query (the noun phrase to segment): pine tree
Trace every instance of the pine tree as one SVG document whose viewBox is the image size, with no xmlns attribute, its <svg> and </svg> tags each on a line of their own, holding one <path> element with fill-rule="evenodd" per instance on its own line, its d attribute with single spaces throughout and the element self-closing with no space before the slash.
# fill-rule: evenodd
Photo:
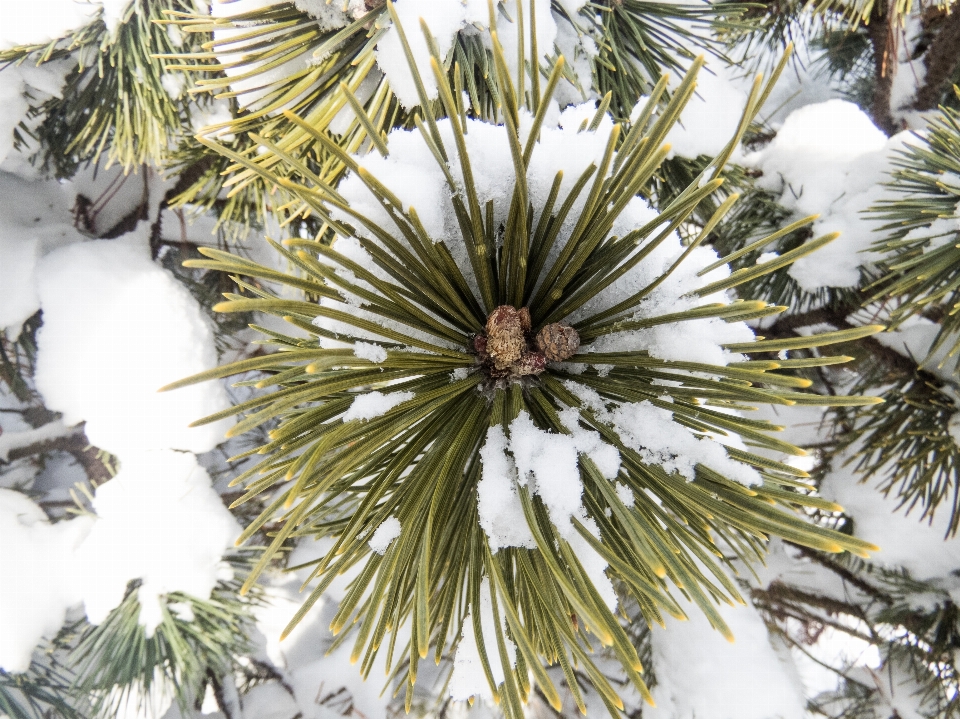
<svg viewBox="0 0 960 719">
<path fill-rule="evenodd" d="M 208 693 L 228 718 L 267 685 L 302 703 L 297 670 L 266 662 L 250 637 L 285 569 L 308 588 L 283 634 L 310 632 L 359 666 L 346 669 L 381 690 L 371 670 L 386 670 L 395 709 L 445 715 L 478 701 L 512 718 L 533 711 L 701 716 L 697 687 L 683 697 L 664 642 L 682 642 L 674 620 L 702 621 L 732 641 L 757 610 L 778 652 L 811 658 L 839 679 L 795 712 L 827 717 L 960 716 L 956 662 L 960 631 L 952 547 L 960 517 L 955 244 L 960 240 L 960 6 L 874 2 L 677 5 L 642 0 L 457 2 L 444 11 L 412 0 L 225 2 L 131 0 L 56 38 L 0 51 L 6 70 L 64 67 L 59 96 L 23 85 L 29 111 L 12 130 L 14 148 L 40 172 L 65 181 L 118 173 L 97 198 L 76 197 L 74 226 L 92 239 L 146 236 L 150 254 L 205 309 L 221 365 L 163 387 L 169 397 L 212 380 L 230 388 L 234 405 L 194 419 L 198 428 L 233 420 L 225 445 L 202 461 L 245 529 L 227 559 L 232 568 L 207 596 L 163 592 L 155 627 L 137 576 L 104 621 L 70 620 L 38 648 L 25 671 L 0 669 L 0 716 L 118 716 L 130 710 L 196 712 Z M 826 84 L 860 106 L 888 137 L 907 127 L 919 134 L 883 151 L 891 164 L 856 217 L 873 243 L 852 265 L 857 281 L 813 283 L 804 272 L 840 245 L 829 214 L 842 195 L 807 217 L 787 175 L 778 191 L 769 154 L 788 133 L 771 97 L 792 76 Z M 58 524 L 95 520 L 98 491 L 125 463 L 74 430 L 43 434 L 58 420 L 38 380 L 45 316 L 40 312 L 0 337 L 3 412 L 20 416 L 26 429 L 0 436 L 0 486 L 31 494 Z M 721 150 L 675 154 L 667 143 L 694 113 L 710 77 L 757 71 Z M 16 473 L 67 454 L 89 479 L 62 509 Z M 171 238 L 170 221 L 206 221 L 218 234 L 209 247 Z M 935 570 L 911 555 L 912 527 L 945 542 Z M 823 655 L 829 635 L 877 653 L 873 663 Z M 349 714 L 358 698 L 335 690 L 314 702 Z M 802 410 L 819 423 L 815 438 L 790 412 Z M 310 618 L 327 605 L 332 639 Z M 912 93 L 902 91 L 904 72 L 922 66 Z M 117 202 L 141 176 L 143 197 Z"/>
</svg>

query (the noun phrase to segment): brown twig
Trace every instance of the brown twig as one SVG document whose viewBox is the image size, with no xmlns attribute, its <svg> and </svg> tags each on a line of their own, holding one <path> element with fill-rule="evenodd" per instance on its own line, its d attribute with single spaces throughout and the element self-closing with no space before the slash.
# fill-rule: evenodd
<svg viewBox="0 0 960 719">
<path fill-rule="evenodd" d="M 893 599 L 888 595 L 859 577 L 852 571 L 820 553 L 802 546 L 788 543 L 798 551 L 800 555 L 812 560 L 831 571 L 863 593 L 888 605 L 893 604 Z"/>
<path fill-rule="evenodd" d="M 891 21 L 891 13 L 887 2 L 877 1 L 874 6 L 867 31 L 873 51 L 874 69 L 874 93 L 871 109 L 871 116 L 876 126 L 890 137 L 899 130 L 893 117 L 891 106 L 893 80 L 897 65 L 896 38 Z"/>
<path fill-rule="evenodd" d="M 795 336 L 797 329 L 823 323 L 832 325 L 838 329 L 849 329 L 855 326 L 847 317 L 847 313 L 855 308 L 841 308 L 837 309 L 824 308 L 802 313 L 792 314 L 781 318 L 768 327 L 763 327 L 762 334 L 768 338 Z M 918 365 L 909 357 L 881 343 L 874 337 L 859 339 L 858 343 L 866 349 L 871 357 L 897 374 L 914 374 Z"/>
<path fill-rule="evenodd" d="M 924 64 L 926 68 L 926 74 L 923 85 L 918 89 L 913 106 L 917 110 L 931 110 L 937 107 L 944 91 L 948 89 L 950 81 L 960 64 L 960 3 L 954 2 L 940 24 L 935 37 L 928 47 L 924 56 Z"/>
<path fill-rule="evenodd" d="M 17 460 L 50 452 L 60 451 L 70 453 L 85 472 L 91 482 L 99 485 L 111 479 L 113 475 L 112 471 L 100 460 L 98 448 L 92 446 L 80 427 L 74 434 L 38 442 L 25 446 L 11 449 L 8 454 L 8 461 L 12 462 Z"/>
</svg>

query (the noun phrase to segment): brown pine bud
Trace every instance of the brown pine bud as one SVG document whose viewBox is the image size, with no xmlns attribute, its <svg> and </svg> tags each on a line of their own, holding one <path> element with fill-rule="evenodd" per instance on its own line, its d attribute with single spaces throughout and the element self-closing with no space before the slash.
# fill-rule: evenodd
<svg viewBox="0 0 960 719">
<path fill-rule="evenodd" d="M 518 314 L 522 328 L 525 333 L 529 333 L 532 328 L 532 321 L 529 309 L 528 307 L 523 307 L 518 310 Z"/>
<path fill-rule="evenodd" d="M 487 354 L 487 338 L 483 335 L 478 335 L 474 338 L 473 343 L 474 349 L 481 358 L 485 358 Z"/>
<path fill-rule="evenodd" d="M 539 375 L 546 369 L 547 359 L 541 352 L 525 352 L 517 363 L 513 368 L 514 375 L 519 376 Z"/>
<path fill-rule="evenodd" d="M 576 353 L 580 345 L 579 335 L 574 328 L 566 324 L 558 323 L 553 323 L 543 327 L 536 337 L 536 344 L 547 360 L 557 362 L 566 360 Z"/>
<path fill-rule="evenodd" d="M 504 305 L 496 308 L 489 316 L 486 325 L 487 345 L 486 350 L 499 370 L 508 367 L 520 359 L 525 349 L 525 340 L 520 313 L 512 306 Z"/>
</svg>

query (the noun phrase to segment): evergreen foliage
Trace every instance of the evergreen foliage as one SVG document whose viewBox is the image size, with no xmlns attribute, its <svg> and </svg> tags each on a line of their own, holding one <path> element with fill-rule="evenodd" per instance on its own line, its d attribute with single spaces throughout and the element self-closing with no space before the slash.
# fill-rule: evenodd
<svg viewBox="0 0 960 719">
<path fill-rule="evenodd" d="M 943 366 L 960 351 L 960 316 L 960 280 L 957 269 L 960 258 L 960 209 L 960 113 L 944 106 L 929 125 L 925 136 L 910 146 L 896 161 L 897 169 L 889 183 L 893 197 L 880 203 L 875 210 L 876 216 L 886 224 L 878 231 L 884 233 L 875 248 L 884 254 L 884 271 L 873 287 L 872 300 L 878 301 L 891 296 L 898 297 L 898 302 L 889 312 L 895 326 L 914 316 L 925 314 L 935 316 L 940 328 L 936 342 L 930 347 L 929 358 L 945 352 L 937 364 Z"/>
<path fill-rule="evenodd" d="M 794 391 L 810 382 L 773 372 L 783 364 L 765 359 L 729 367 L 665 361 L 643 352 L 578 354 L 569 359 L 614 365 L 613 372 L 576 374 L 552 365 L 536 378 L 499 381 L 477 361 L 475 341 L 503 305 L 529 307 L 533 330 L 563 320 L 638 263 L 721 184 L 720 171 L 740 136 L 676 198 L 662 204 L 659 218 L 621 238 L 607 236 L 620 211 L 663 161 L 657 147 L 694 89 L 695 69 L 688 74 L 655 123 L 650 120 L 662 83 L 615 153 L 618 131 L 611 133 L 604 170 L 593 183 L 585 212 L 571 237 L 556 237 L 563 213 L 526 205 L 526 170 L 537 133 L 525 145 L 516 133 L 523 78 L 511 78 L 494 39 L 495 81 L 516 165 L 513 196 L 502 241 L 491 221 L 495 207 L 476 195 L 463 139 L 469 124 L 435 53 L 433 63 L 465 180 L 462 187 L 445 169 L 479 297 L 449 259 L 448 241 L 427 236 L 414 210 L 405 208 L 385 184 L 365 171 L 317 125 L 289 110 L 283 115 L 359 176 L 405 234 L 398 239 L 346 204 L 329 184 L 260 135 L 255 136 L 275 165 L 287 160 L 299 183 L 218 145 L 223 154 L 293 193 L 341 237 L 358 238 L 392 279 L 382 281 L 343 254 L 309 240 L 285 242 L 295 253 L 273 244 L 298 272 L 287 276 L 224 252 L 204 250 L 210 261 L 189 261 L 189 266 L 229 271 L 249 294 L 228 294 L 219 312 L 264 310 L 309 333 L 306 340 L 262 329 L 277 353 L 229 365 L 166 388 L 258 369 L 270 373 L 258 386 L 279 388 L 229 410 L 248 414 L 230 433 L 237 434 L 275 418 L 281 420 L 259 452 L 269 456 L 234 480 L 248 486 L 242 502 L 281 483 L 286 487 L 240 539 L 244 539 L 281 511 L 283 526 L 247 581 L 248 588 L 290 535 L 334 536 L 334 547 L 312 571 L 319 581 L 293 625 L 338 574 L 355 565 L 360 572 L 332 625 L 338 633 L 352 621 L 358 628 L 353 653 L 368 673 L 388 631 L 387 661 L 405 678 L 409 706 L 420 658 L 445 655 L 469 615 L 492 690 L 509 716 L 522 716 L 519 700 L 531 691 L 525 674 L 532 670 L 538 688 L 559 709 L 559 696 L 540 663 L 581 664 L 613 713 L 623 704 L 590 659 L 587 630 L 613 649 L 638 690 L 647 695 L 635 651 L 539 499 L 519 489 L 537 550 L 513 549 L 492 553 L 476 515 L 475 490 L 480 471 L 479 454 L 489 427 L 508 427 L 523 412 L 547 432 L 568 433 L 557 413 L 566 407 L 579 408 L 581 426 L 596 431 L 624 457 L 619 477 L 632 491 L 634 506 L 622 503 L 590 459 L 581 455 L 580 470 L 589 517 L 600 527 L 599 541 L 579 524 L 581 534 L 610 564 L 638 605 L 646 623 L 661 622 L 661 612 L 683 615 L 668 591 L 667 579 L 726 631 L 713 601 L 743 601 L 721 566 L 731 562 L 714 550 L 714 532 L 745 562 L 762 558 L 762 539 L 772 532 L 822 550 L 864 552 L 870 545 L 805 522 L 791 508 L 835 506 L 808 494 L 803 472 L 746 451 L 733 455 L 762 472 L 764 485 L 744 491 L 733 480 L 702 464 L 692 485 L 637 455 L 568 388 L 570 381 L 598 392 L 611 406 L 643 400 L 672 409 L 674 420 L 699 431 L 735 432 L 760 446 L 799 452 L 767 434 L 774 426 L 709 410 L 693 397 L 705 397 L 720 407 L 760 401 L 788 404 L 873 404 L 870 397 L 826 397 Z M 585 346 L 614 331 L 708 316 L 734 320 L 782 311 L 763 302 L 734 303 L 632 321 L 630 315 L 662 278 L 626 301 L 572 323 Z M 375 365 L 347 350 L 321 349 L 315 317 L 326 317 L 383 337 L 386 358 Z M 367 310 L 411 328 L 406 333 L 381 326 L 332 306 L 277 298 L 241 279 L 242 275 L 272 279 L 338 303 L 356 295 Z M 502 686 L 491 677 L 488 655 L 497 650 L 505 660 L 505 635 L 480 631 L 482 579 L 489 579 L 495 615 L 502 612 L 520 654 Z M 339 419 L 358 394 L 384 384 L 410 398 L 374 420 Z M 762 355 L 852 340 L 880 329 L 871 326 L 797 340 L 766 340 L 729 349 Z M 696 290 L 701 296 L 757 278 L 832 239 L 829 235 L 767 265 L 741 269 L 729 278 Z M 371 533 L 393 515 L 405 530 L 383 556 L 366 546 Z M 444 146 L 432 115 L 414 118 L 444 169 L 454 150 Z M 534 128 L 538 128 L 563 65 L 557 61 L 542 97 L 533 94 Z M 772 86 L 756 83 L 739 128 L 742 134 Z M 376 289 L 373 293 L 343 279 L 327 263 L 339 265 Z M 845 359 L 828 357 L 783 362 L 787 367 L 831 364 Z M 393 647 L 399 629 L 410 621 L 410 646 Z M 356 229 L 330 215 L 334 208 L 353 217 Z M 736 198 L 730 197 L 714 212 L 714 225 Z M 574 198 L 556 196 L 550 206 L 567 208 Z M 558 242 L 559 257 L 547 263 L 551 242 Z M 363 338 L 337 333 L 333 338 L 349 342 Z M 421 107 L 430 107 L 420 83 Z M 599 125 L 605 102 L 590 127 Z M 671 380 L 650 392 L 655 380 Z"/>
<path fill-rule="evenodd" d="M 138 582 L 132 582 L 122 603 L 99 625 L 86 627 L 70 640 L 70 663 L 76 673 L 71 689 L 90 700 L 94 715 L 110 716 L 132 709 L 142 713 L 156 694 L 172 689 L 182 712 L 186 712 L 202 695 L 209 680 L 219 681 L 234 670 L 237 658 L 248 654 L 251 648 L 249 637 L 252 626 L 251 608 L 259 601 L 259 591 L 241 597 L 242 575 L 251 567 L 245 557 L 233 557 L 232 568 L 241 574 L 241 578 L 219 582 L 209 598 L 197 598 L 178 592 L 167 594 L 162 620 L 153 633 L 148 635 L 140 620 L 141 607 L 137 597 Z"/>
<path fill-rule="evenodd" d="M 84 714 L 74 706 L 75 698 L 72 694 L 69 676 L 63 668 L 34 661 L 27 672 L 13 675 L 0 669 L 0 710 L 11 719 L 43 719 L 51 715 L 68 719 L 83 719 Z"/>
<path fill-rule="evenodd" d="M 170 138 L 181 133 L 186 104 L 173 98 L 164 83 L 169 68 L 154 55 L 177 51 L 176 38 L 157 22 L 167 12 L 194 9 L 193 0 L 137 0 L 130 3 L 115 31 L 111 33 L 100 18 L 64 38 L 42 45 L 19 47 L 0 52 L 0 64 L 30 62 L 41 64 L 57 60 L 72 60 L 77 64 L 67 77 L 62 97 L 52 99 L 34 110 L 44 118 L 36 130 L 44 163 L 60 177 L 72 177 L 79 165 L 97 161 L 105 153 L 109 165 L 115 162 L 128 169 L 147 163 L 158 164 L 165 158 Z"/>
<path fill-rule="evenodd" d="M 899 716 L 890 696 L 909 681 L 918 717 L 960 717 L 957 669 L 960 623 L 953 584 L 871 561 L 853 520 L 817 490 L 841 466 L 891 499 L 890 508 L 916 522 L 939 523 L 951 541 L 960 525 L 958 392 L 960 183 L 960 53 L 949 54 L 958 6 L 941 0 L 918 12 L 906 2 L 726 2 L 691 5 L 635 0 L 594 0 L 573 14 L 553 0 L 553 18 L 597 50 L 568 58 L 555 46 L 509 63 L 497 41 L 464 28 L 445 57 L 433 46 L 432 68 L 440 96 L 405 109 L 376 63 L 376 44 L 399 24 L 391 3 L 366 0 L 364 13 L 335 28 L 293 1 L 238 12 L 189 0 L 132 0 L 114 31 L 99 17 L 58 40 L 0 51 L 0 65 L 71 63 L 61 96 L 35 103 L 13 137 L 49 175 L 69 180 L 90 167 L 157 168 L 173 179 L 151 221 L 151 251 L 208 308 L 213 304 L 218 354 L 243 358 L 164 388 L 236 376 L 233 407 L 197 421 L 198 425 L 236 416 L 232 508 L 247 527 L 240 540 L 265 545 L 235 561 L 238 579 L 218 584 L 210 598 L 168 594 L 162 623 L 151 636 L 140 623 L 135 583 L 102 625 L 69 624 L 21 675 L 0 671 L 0 714 L 15 719 L 111 717 L 172 687 L 185 717 L 224 676 L 285 682 L 282 674 L 249 670 L 253 617 L 263 577 L 279 568 L 306 574 L 309 592 L 287 633 L 339 582 L 351 577 L 330 626 L 364 677 L 382 665 L 407 711 L 444 715 L 451 707 L 422 681 L 436 676 L 421 660 L 433 659 L 448 682 L 458 649 L 475 637 L 486 683 L 505 716 L 523 717 L 528 702 L 548 702 L 558 714 L 567 692 L 582 712 L 596 695 L 612 716 L 621 716 L 628 693 L 649 698 L 658 671 L 650 636 L 671 618 L 698 611 L 726 637 L 725 605 L 752 603 L 785 646 L 807 655 L 823 631 L 837 631 L 876 651 L 882 668 L 873 673 L 839 668 L 839 688 L 809 700 L 808 714 L 840 719 Z M 730 163 L 735 147 L 762 148 L 776 133 L 760 111 L 788 62 L 761 64 L 794 41 L 823 54 L 815 68 L 892 135 L 903 112 L 936 112 L 898 155 L 885 194 L 866 217 L 882 224 L 857 286 L 805 290 L 789 271 L 791 264 L 831 242 L 756 183 L 758 172 Z M 622 458 L 615 484 L 585 451 L 577 459 L 585 512 L 569 537 L 531 484 L 516 489 L 535 547 L 494 546 L 482 525 L 477 497 L 488 436 L 510 433 L 519 417 L 549 437 L 591 432 Z M 587 133 L 614 119 L 602 165 L 588 167 L 573 190 L 533 202 L 526 173 L 556 87 L 586 92 L 576 61 L 599 96 Z M 733 271 L 729 278 L 689 289 L 698 297 L 733 289 L 736 301 L 635 318 L 640 302 L 678 270 L 678 264 L 611 310 L 584 310 L 676 230 L 687 249 L 712 246 Z M 703 55 L 772 75 L 754 85 L 734 137 L 719 156 L 669 157 L 663 141 L 693 96 Z M 748 486 L 701 461 L 691 482 L 631 448 L 604 414 L 637 401 L 669 411 L 678 431 L 743 440 L 724 456 L 754 468 L 763 482 Z M 753 324 L 761 338 L 726 346 L 750 359 L 729 365 L 673 361 L 645 351 L 591 352 L 591 345 L 627 328 L 674 327 L 706 317 Z M 364 155 L 391 157 L 399 130 L 422 136 L 448 184 L 446 202 L 459 224 L 454 237 L 433 236 L 391 182 L 362 168 Z M 496 126 L 513 157 L 509 202 L 489 205 L 469 178 L 489 169 L 467 151 L 466 138 L 479 122 Z M 829 408 L 809 473 L 771 456 L 804 454 L 772 421 L 751 419 L 745 410 L 761 405 Z M 32 384 L 39 312 L 15 339 L 0 334 L 0 380 L 18 401 L 51 420 Z M 161 246 L 164 209 L 217 219 L 218 247 Z M 503 307 L 529 310 L 522 360 L 497 365 L 490 322 Z M 907 109 L 892 106 L 893 72 L 904 44 L 923 57 L 926 82 Z M 773 546 L 814 571 L 821 587 L 789 575 L 763 588 L 746 578 Z M 899 330 L 935 322 L 936 341 L 915 357 L 872 337 L 883 326 Z M 639 195 L 661 214 L 623 237 L 612 230 L 625 204 Z M 347 420 L 343 414 L 370 393 L 404 399 L 381 415 Z M 619 607 L 612 611 L 581 547 L 587 545 L 607 563 Z M 345 197 L 348 177 L 363 183 L 396 230 Z M 242 243 L 267 225 L 277 262 L 250 258 Z M 294 566 L 285 556 L 299 541 L 327 547 L 322 557 Z M 377 529 L 395 518 L 403 529 L 382 553 L 370 546 Z M 376 261 L 376 273 L 337 247 L 354 240 Z M 115 457 L 71 444 L 71 454 L 85 452 L 108 478 Z M 523 3 L 510 22 L 535 25 L 534 3 Z M 587 199 L 573 230 L 562 230 L 565 211 Z M 370 343 L 383 361 L 360 357 L 349 343 Z M 578 352 L 548 364 L 547 352 L 566 343 Z M 246 354 L 247 324 L 261 336 Z M 598 393 L 602 407 L 584 401 L 584 390 Z M 40 463 L 61 450 L 40 448 Z"/>
</svg>

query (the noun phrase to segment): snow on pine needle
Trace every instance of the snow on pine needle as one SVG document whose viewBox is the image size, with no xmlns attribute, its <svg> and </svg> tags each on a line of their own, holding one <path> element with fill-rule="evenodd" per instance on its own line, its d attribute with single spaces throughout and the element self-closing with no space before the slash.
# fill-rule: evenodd
<svg viewBox="0 0 960 719">
<path fill-rule="evenodd" d="M 331 623 L 367 675 L 380 652 L 406 686 L 409 709 L 420 660 L 432 652 L 437 663 L 455 651 L 449 693 L 459 700 L 478 695 L 498 702 L 509 717 L 518 717 L 534 683 L 557 708 L 561 697 L 543 665 L 559 665 L 577 704 L 584 708 L 573 666 L 591 681 L 612 713 L 624 705 L 591 656 L 595 640 L 612 649 L 636 691 L 649 698 L 637 653 L 614 610 L 629 594 L 651 626 L 695 604 L 715 628 L 730 635 L 716 604 L 744 602 L 730 576 L 733 558 L 759 562 L 770 534 L 825 551 L 864 554 L 874 545 L 809 523 L 797 508 L 839 509 L 814 495 L 806 473 L 751 449 L 802 455 L 803 451 L 772 435 L 779 427 L 745 416 L 750 404 L 859 404 L 872 398 L 825 397 L 802 391 L 810 382 L 774 370 L 842 361 L 829 355 L 774 362 L 776 354 L 846 341 L 878 331 L 876 326 L 784 340 L 756 338 L 745 322 L 784 309 L 732 298 L 727 290 L 787 264 L 833 238 L 831 234 L 768 262 L 733 272 L 703 242 L 737 198 L 725 200 L 698 236 L 684 246 L 676 231 L 721 184 L 720 171 L 772 87 L 757 78 L 736 135 L 703 175 L 665 207 L 641 193 L 670 150 L 662 142 L 694 91 L 699 59 L 667 102 L 664 78 L 627 126 L 613 124 L 604 104 L 560 109 L 550 98 L 564 70 L 562 57 L 536 83 L 513 72 L 494 33 L 492 78 L 502 102 L 499 124 L 476 119 L 444 72 L 437 47 L 424 25 L 434 79 L 446 118 L 416 111 L 413 128 L 386 135 L 379 153 L 347 154 L 323 128 L 287 111 L 286 117 L 344 165 L 347 175 L 336 189 L 264 137 L 255 136 L 264 153 L 291 165 L 275 176 L 228 148 L 206 141 L 230 159 L 299 197 L 324 222 L 333 243 L 294 239 L 274 246 L 294 269 L 285 274 L 215 249 L 189 265 L 230 272 L 247 294 L 229 294 L 217 311 L 262 311 L 283 317 L 298 333 L 263 332 L 276 350 L 177 382 L 167 388 L 255 370 L 265 375 L 245 382 L 269 391 L 199 423 L 243 412 L 231 435 L 273 422 L 260 462 L 234 479 L 248 490 L 238 503 L 269 492 L 269 506 L 238 540 L 243 543 L 268 522 L 278 522 L 274 538 L 247 580 L 248 588 L 291 536 L 333 537 L 333 547 L 313 565 L 313 591 L 290 624 L 295 625 L 339 575 L 351 569 L 355 577 Z M 431 106 L 402 24 L 392 15 L 423 107 Z M 241 278 L 254 276 L 304 291 L 302 301 L 277 296 Z"/>
<path fill-rule="evenodd" d="M 682 72 L 697 48 L 723 59 L 723 45 L 707 29 L 734 28 L 744 8 L 739 5 L 679 4 L 632 0 L 497 0 L 492 13 L 489 0 L 401 0 L 389 12 L 385 0 L 232 0 L 211 3 L 199 13 L 171 12 L 164 21 L 181 37 L 202 39 L 159 56 L 169 69 L 196 73 L 194 92 L 208 93 L 223 108 L 226 97 L 233 98 L 242 111 L 235 117 L 211 116 L 198 133 L 226 145 L 275 176 L 296 178 L 296 169 L 273 153 L 260 156 L 251 132 L 272 139 L 289 158 L 310 164 L 323 180 L 335 185 L 343 176 L 343 165 L 281 111 L 288 108 L 310 123 L 324 127 L 350 152 L 400 126 L 411 127 L 420 92 L 406 61 L 408 47 L 427 97 L 437 104 L 439 88 L 429 68 L 431 48 L 416 28 L 420 17 L 428 23 L 440 55 L 457 61 L 444 64 L 451 85 L 468 96 L 473 116 L 492 120 L 499 112 L 489 29 L 497 32 L 508 68 L 516 76 L 521 52 L 552 63 L 560 53 L 567 59 L 563 80 L 554 91 L 562 106 L 610 95 L 607 106 L 616 118 L 626 117 L 639 97 L 649 94 L 664 71 Z M 192 197 L 211 202 L 221 188 L 229 192 L 228 205 L 221 216 L 249 224 L 250 216 L 239 209 L 252 202 L 259 205 L 267 192 L 279 222 L 312 221 L 309 205 L 253 170 L 231 163 L 226 186 L 218 169 L 207 174 L 208 182 L 191 189 Z M 718 124 L 716 110 L 704 121 L 688 123 L 685 147 L 703 146 L 704 139 L 729 134 L 725 125 L 742 103 L 739 97 Z M 401 43 L 391 12 L 413 30 Z M 535 75 L 527 83 L 538 93 Z"/>
</svg>

